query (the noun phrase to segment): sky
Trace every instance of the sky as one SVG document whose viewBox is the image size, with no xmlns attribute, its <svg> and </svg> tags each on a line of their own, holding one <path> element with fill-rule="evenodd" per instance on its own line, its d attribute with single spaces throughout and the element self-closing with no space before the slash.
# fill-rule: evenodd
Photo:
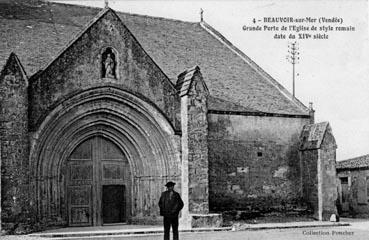
<svg viewBox="0 0 369 240">
<path fill-rule="evenodd" d="M 292 93 L 292 66 L 286 59 L 289 43 L 296 41 L 298 45 L 300 58 L 296 65 L 296 97 L 307 106 L 312 102 L 315 110 L 315 122 L 329 121 L 338 146 L 337 151 L 337 160 L 342 160 L 362 155 L 369 154 L 369 66 L 368 1 L 361 0 L 349 1 L 338 0 L 314 1 L 287 0 L 269 1 L 257 0 L 251 1 L 209 1 L 201 0 L 197 1 L 177 0 L 153 1 L 135 0 L 109 0 L 109 7 L 117 11 L 156 16 L 193 22 L 200 22 L 200 10 L 202 7 L 204 21 L 217 30 Z M 330 31 L 326 33 L 329 39 L 312 39 L 316 33 L 325 33 L 316 31 L 298 32 L 312 34 L 310 39 L 288 39 L 289 34 L 296 34 L 296 31 L 279 31 L 283 25 L 289 27 L 290 23 L 277 23 L 263 22 L 268 17 L 316 18 L 316 23 L 295 23 L 296 27 L 328 26 L 337 27 L 354 27 L 355 31 Z M 104 0 L 85 1 L 69 0 L 60 2 L 100 7 L 104 7 Z M 256 26 L 279 27 L 278 31 L 246 31 L 242 28 Z M 324 19 L 343 20 L 342 24 L 337 23 L 317 22 Z M 286 39 L 275 39 L 273 35 L 286 33 Z"/>
</svg>

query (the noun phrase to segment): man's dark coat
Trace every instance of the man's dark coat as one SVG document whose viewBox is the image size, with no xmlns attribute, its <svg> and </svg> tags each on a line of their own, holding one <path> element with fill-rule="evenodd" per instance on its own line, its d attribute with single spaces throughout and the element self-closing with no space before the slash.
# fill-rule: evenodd
<svg viewBox="0 0 369 240">
<path fill-rule="evenodd" d="M 171 199 L 170 196 L 170 191 L 168 190 L 162 193 L 159 201 L 160 215 L 166 217 L 177 217 L 184 204 L 178 192 L 173 191 Z"/>
</svg>

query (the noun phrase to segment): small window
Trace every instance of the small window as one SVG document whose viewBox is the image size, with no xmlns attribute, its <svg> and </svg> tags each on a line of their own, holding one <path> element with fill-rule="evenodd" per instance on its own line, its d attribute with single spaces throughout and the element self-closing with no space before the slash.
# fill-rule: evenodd
<svg viewBox="0 0 369 240">
<path fill-rule="evenodd" d="M 262 152 L 257 152 L 257 156 L 260 157 L 262 156 Z"/>
<path fill-rule="evenodd" d="M 348 177 L 342 177 L 340 178 L 341 184 L 348 184 Z"/>
</svg>

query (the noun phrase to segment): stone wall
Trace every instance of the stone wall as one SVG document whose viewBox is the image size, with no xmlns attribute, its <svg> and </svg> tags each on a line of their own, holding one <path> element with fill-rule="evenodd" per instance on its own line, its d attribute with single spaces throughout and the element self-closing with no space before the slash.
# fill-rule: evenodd
<svg viewBox="0 0 369 240">
<path fill-rule="evenodd" d="M 29 221 L 29 210 L 30 212 L 28 189 L 28 158 L 29 154 L 28 137 L 28 105 L 27 80 L 19 61 L 15 54 L 11 54 L 0 76 L 0 119 L 1 169 L 1 201 L 2 213 L 1 217 L 6 229 L 11 229 L 16 226 L 8 226 L 8 224 L 14 225 L 14 222 L 24 222 Z"/>
<path fill-rule="evenodd" d="M 329 129 L 326 133 L 320 149 L 320 160 L 321 168 L 320 166 L 322 183 L 321 185 L 322 187 L 321 193 L 322 191 L 322 216 L 323 220 L 329 220 L 332 214 L 337 214 L 336 201 L 338 198 L 337 188 L 336 173 L 336 144 L 332 134 Z"/>
<path fill-rule="evenodd" d="M 269 211 L 270 210 L 281 210 L 289 206 L 296 204 L 301 196 L 300 171 L 300 164 L 298 152 L 299 136 L 303 126 L 309 123 L 309 118 L 268 117 L 264 116 L 249 116 L 218 114 L 208 114 L 209 126 L 209 135 L 208 139 L 209 149 L 210 210 L 217 211 L 235 209 Z"/>
<path fill-rule="evenodd" d="M 305 171 L 302 171 L 302 177 L 303 199 L 307 202 L 308 206 L 316 215 L 315 217 L 318 218 L 318 208 L 319 210 L 318 201 L 318 176 L 317 178 L 318 172 L 318 166 L 317 162 L 318 156 L 318 149 L 308 151 L 302 151 L 300 156 L 301 162 L 301 168 Z"/>
<path fill-rule="evenodd" d="M 336 178 L 335 161 L 335 147 L 329 139 L 323 140 L 322 148 L 313 150 L 303 151 L 301 155 L 302 170 L 303 190 L 303 195 L 304 199 L 314 213 L 315 218 L 323 220 L 329 220 L 331 214 L 337 214 L 336 201 L 338 197 L 337 192 Z"/>
</svg>

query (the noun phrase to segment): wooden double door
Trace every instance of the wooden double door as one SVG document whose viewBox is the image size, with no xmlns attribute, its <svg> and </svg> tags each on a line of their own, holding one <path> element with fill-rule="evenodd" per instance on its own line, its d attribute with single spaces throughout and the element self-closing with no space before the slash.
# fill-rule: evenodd
<svg viewBox="0 0 369 240">
<path fill-rule="evenodd" d="M 126 222 L 127 216 L 128 203 L 130 182 L 130 174 L 128 160 L 122 151 L 112 141 L 100 136 L 95 136 L 85 141 L 78 145 L 67 160 L 67 177 L 66 186 L 68 218 L 69 226 L 87 226 Z"/>
</svg>

